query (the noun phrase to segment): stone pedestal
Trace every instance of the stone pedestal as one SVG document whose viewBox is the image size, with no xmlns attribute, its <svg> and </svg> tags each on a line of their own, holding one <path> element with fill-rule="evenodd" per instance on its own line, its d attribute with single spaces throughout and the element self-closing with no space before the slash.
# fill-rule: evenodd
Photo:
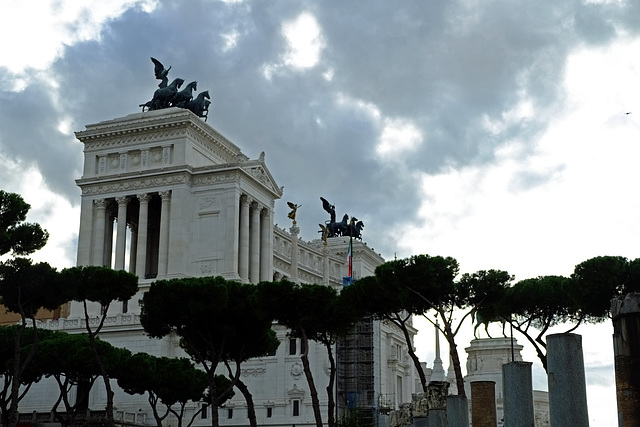
<svg viewBox="0 0 640 427">
<path fill-rule="evenodd" d="M 613 299 L 611 312 L 614 330 L 613 338 L 615 365 L 616 391 L 619 427 L 640 426 L 640 293 L 630 293 L 623 299 Z"/>
<path fill-rule="evenodd" d="M 495 382 L 493 381 L 475 381 L 471 383 L 472 427 L 496 427 L 497 425 L 496 413 Z"/>
<path fill-rule="evenodd" d="M 447 426 L 452 427 L 469 426 L 469 418 L 468 401 L 466 396 L 454 395 L 447 396 Z"/>
<path fill-rule="evenodd" d="M 513 362 L 503 365 L 503 388 L 504 410 L 504 423 L 505 427 L 534 427 L 535 420 L 534 415 L 532 379 L 532 362 Z"/>
<path fill-rule="evenodd" d="M 586 394 L 586 386 L 581 336 L 577 334 L 552 334 L 547 337 L 547 358 L 550 422 L 552 426 L 589 427 Z"/>
</svg>

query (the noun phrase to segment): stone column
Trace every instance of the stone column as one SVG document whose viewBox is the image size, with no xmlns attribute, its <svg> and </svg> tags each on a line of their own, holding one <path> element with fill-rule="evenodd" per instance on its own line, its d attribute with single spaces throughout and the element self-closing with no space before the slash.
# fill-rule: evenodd
<svg viewBox="0 0 640 427">
<path fill-rule="evenodd" d="M 115 263 L 114 270 L 124 270 L 125 263 L 126 241 L 126 233 L 127 205 L 129 201 L 128 197 L 117 197 L 116 200 L 118 204 L 117 223 L 116 248 L 115 255 Z"/>
<path fill-rule="evenodd" d="M 625 299 L 613 298 L 611 311 L 614 330 L 613 337 L 615 368 L 616 391 L 619 427 L 640 426 L 640 292 L 626 294 Z"/>
<path fill-rule="evenodd" d="M 149 201 L 151 197 L 149 194 L 137 194 L 140 203 L 137 238 L 136 257 L 136 274 L 140 279 L 144 279 L 146 274 L 147 243 L 148 235 L 148 215 Z"/>
<path fill-rule="evenodd" d="M 260 209 L 259 205 L 255 200 L 250 205 L 251 209 L 250 214 L 251 219 L 250 232 L 250 253 L 249 276 L 250 283 L 258 283 L 260 275 L 260 239 L 261 235 L 260 230 Z"/>
<path fill-rule="evenodd" d="M 166 276 L 167 272 L 169 245 L 170 210 L 171 200 L 171 191 L 163 191 L 159 193 L 162 199 L 161 210 L 160 228 L 159 239 L 158 266 L 158 276 Z"/>
<path fill-rule="evenodd" d="M 269 258 L 273 256 L 271 249 L 270 251 L 272 238 L 271 239 L 270 228 L 271 217 L 269 209 L 263 208 L 260 213 L 261 217 L 260 230 L 260 268 L 259 281 L 269 281 L 273 280 L 269 259 Z"/>
<path fill-rule="evenodd" d="M 295 282 L 299 282 L 299 278 L 298 265 L 299 259 L 298 238 L 299 228 L 297 225 L 293 225 L 290 227 L 291 239 L 291 272 L 290 270 L 291 277 L 291 281 Z"/>
<path fill-rule="evenodd" d="M 469 418 L 468 401 L 466 396 L 456 395 L 449 395 L 447 398 L 447 426 L 452 427 L 469 426 Z"/>
<path fill-rule="evenodd" d="M 105 241 L 104 252 L 104 260 L 102 265 L 112 269 L 113 265 L 112 261 L 113 241 L 113 224 L 115 217 L 112 212 L 106 212 L 107 217 L 106 220 L 105 232 L 104 237 Z"/>
<path fill-rule="evenodd" d="M 577 334 L 553 334 L 547 336 L 547 362 L 550 422 L 550 426 L 560 426 L 589 427 L 586 393 L 586 386 L 581 336 Z"/>
<path fill-rule="evenodd" d="M 137 241 L 138 235 L 137 226 L 134 225 L 130 225 L 131 233 L 131 238 L 129 250 L 129 273 L 135 274 L 136 265 L 137 247 Z"/>
<path fill-rule="evenodd" d="M 532 372 L 532 362 L 515 361 L 502 365 L 503 379 L 504 421 L 504 426 L 534 427 L 535 418 L 534 414 L 533 397 Z"/>
<path fill-rule="evenodd" d="M 106 207 L 107 203 L 105 199 L 94 200 L 96 207 L 96 219 L 94 227 L 93 265 L 100 266 L 104 266 L 105 262 L 104 257 L 105 242 L 106 226 L 107 226 L 106 219 Z"/>
<path fill-rule="evenodd" d="M 328 285 L 329 285 L 330 274 L 329 261 L 329 250 L 326 245 L 326 242 L 325 244 L 322 248 L 323 262 L 323 284 Z"/>
<path fill-rule="evenodd" d="M 427 385 L 428 410 L 427 427 L 447 427 L 447 399 L 449 383 L 441 381 L 432 381 Z"/>
<path fill-rule="evenodd" d="M 239 253 L 239 273 L 241 280 L 245 281 L 249 279 L 249 201 L 247 195 L 242 195 L 240 198 L 240 212 Z"/>
<path fill-rule="evenodd" d="M 495 393 L 495 381 L 473 381 L 470 385 L 471 387 L 472 427 L 496 427 L 497 424 Z M 566 424 L 564 425 L 568 426 L 571 424 Z"/>
</svg>

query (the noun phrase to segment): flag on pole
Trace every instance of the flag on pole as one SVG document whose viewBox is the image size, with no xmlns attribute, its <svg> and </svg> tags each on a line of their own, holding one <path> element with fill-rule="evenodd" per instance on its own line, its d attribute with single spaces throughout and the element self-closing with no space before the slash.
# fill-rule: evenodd
<svg viewBox="0 0 640 427">
<path fill-rule="evenodd" d="M 349 242 L 348 251 L 347 255 L 348 267 L 348 277 L 352 277 L 352 240 L 350 237 Z"/>
</svg>

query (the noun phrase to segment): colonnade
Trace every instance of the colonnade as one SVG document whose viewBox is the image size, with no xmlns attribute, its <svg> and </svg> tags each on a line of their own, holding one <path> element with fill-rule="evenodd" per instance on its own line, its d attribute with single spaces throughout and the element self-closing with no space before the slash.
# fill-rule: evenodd
<svg viewBox="0 0 640 427">
<path fill-rule="evenodd" d="M 253 200 L 245 194 L 241 194 L 240 200 L 239 237 L 238 274 L 241 280 L 256 283 L 263 281 L 272 280 L 271 273 L 272 251 L 272 235 L 271 230 L 272 222 L 270 209 Z"/>
<path fill-rule="evenodd" d="M 166 275 L 169 247 L 169 218 L 171 195 L 171 191 L 163 191 L 159 193 L 144 193 L 133 196 L 124 196 L 94 200 L 96 210 L 92 251 L 92 264 L 112 267 L 117 270 L 125 270 L 127 249 L 127 224 L 132 234 L 129 244 L 129 271 L 141 278 Z M 114 252 L 113 248 L 113 220 L 117 222 Z M 151 211 L 149 207 L 153 199 L 154 203 Z M 162 199 L 160 203 L 155 202 L 158 197 Z M 116 259 L 112 261 L 112 252 Z"/>
</svg>

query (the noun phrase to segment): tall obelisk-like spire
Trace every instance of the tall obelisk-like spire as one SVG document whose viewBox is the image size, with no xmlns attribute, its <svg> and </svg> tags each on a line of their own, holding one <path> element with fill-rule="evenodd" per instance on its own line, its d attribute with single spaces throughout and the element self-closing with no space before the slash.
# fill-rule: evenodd
<svg viewBox="0 0 640 427">
<path fill-rule="evenodd" d="M 435 345 L 436 343 L 435 352 L 435 356 L 433 368 L 432 370 L 431 381 L 445 381 L 445 373 L 442 361 L 440 357 L 440 346 L 439 337 L 440 333 L 438 321 L 436 319 L 435 330 Z"/>
</svg>

